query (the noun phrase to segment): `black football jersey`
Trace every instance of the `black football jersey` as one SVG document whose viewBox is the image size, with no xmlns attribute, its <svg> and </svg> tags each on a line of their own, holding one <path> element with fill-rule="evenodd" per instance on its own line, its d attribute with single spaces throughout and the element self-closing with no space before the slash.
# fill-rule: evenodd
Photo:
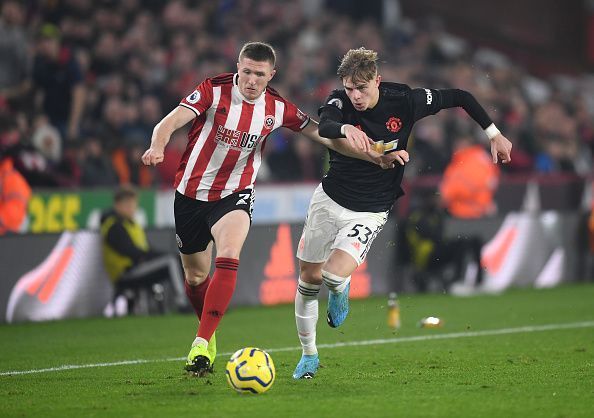
<svg viewBox="0 0 594 418">
<path fill-rule="evenodd" d="M 411 89 L 408 85 L 381 81 L 379 88 L 379 100 L 375 107 L 361 112 L 354 108 L 344 89 L 334 90 L 318 111 L 319 115 L 343 124 L 350 124 L 364 131 L 371 140 L 387 142 L 398 140 L 395 150 L 405 150 L 414 123 L 426 116 L 434 114 L 443 108 L 440 90 L 419 88 Z M 322 182 L 323 189 L 335 202 L 350 210 L 364 212 L 379 212 L 389 210 L 397 199 L 404 194 L 401 184 L 405 167 L 396 163 L 396 168 L 385 170 L 370 162 L 345 156 L 330 149 L 330 167 Z"/>
</svg>

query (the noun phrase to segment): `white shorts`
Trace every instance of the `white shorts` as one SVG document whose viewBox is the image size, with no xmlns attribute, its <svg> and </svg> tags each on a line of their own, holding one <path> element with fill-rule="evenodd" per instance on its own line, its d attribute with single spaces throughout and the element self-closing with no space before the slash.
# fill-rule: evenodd
<svg viewBox="0 0 594 418">
<path fill-rule="evenodd" d="M 370 248 L 372 243 L 387 221 L 388 212 L 358 212 L 347 209 L 332 200 L 324 191 L 320 183 L 316 189 L 311 199 L 303 231 L 297 248 L 297 258 L 303 261 L 313 263 L 321 263 L 326 261 L 333 249 L 339 249 L 348 253 L 357 261 L 358 265 L 362 264 Z"/>
</svg>

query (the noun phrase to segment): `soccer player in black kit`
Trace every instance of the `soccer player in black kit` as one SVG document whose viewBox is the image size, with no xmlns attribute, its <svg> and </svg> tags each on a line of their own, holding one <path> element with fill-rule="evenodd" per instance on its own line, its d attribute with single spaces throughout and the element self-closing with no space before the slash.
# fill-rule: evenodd
<svg viewBox="0 0 594 418">
<path fill-rule="evenodd" d="M 397 154 L 394 169 L 383 170 L 374 164 L 342 155 L 330 150 L 330 169 L 312 196 L 302 235 L 298 247 L 297 256 L 300 261 L 300 275 L 295 302 L 296 325 L 303 350 L 302 356 L 293 374 L 294 379 L 312 378 L 320 365 L 316 344 L 316 325 L 318 317 L 318 293 L 323 282 L 329 289 L 327 320 L 331 327 L 339 327 L 348 316 L 349 304 L 348 298 L 351 274 L 363 261 L 373 241 L 385 224 L 388 214 L 396 199 L 404 194 L 400 186 L 408 156 L 406 149 L 409 135 L 416 121 L 447 108 L 462 107 L 485 131 L 490 140 L 493 162 L 509 163 L 512 144 L 498 130 L 483 108 L 469 92 L 456 89 L 411 88 L 407 85 L 382 81 L 378 73 L 376 52 L 362 48 L 349 50 L 343 58 L 337 72 L 345 89 L 333 91 L 319 110 L 320 120 L 319 135 L 327 138 L 372 139 L 379 150 Z"/>
</svg>

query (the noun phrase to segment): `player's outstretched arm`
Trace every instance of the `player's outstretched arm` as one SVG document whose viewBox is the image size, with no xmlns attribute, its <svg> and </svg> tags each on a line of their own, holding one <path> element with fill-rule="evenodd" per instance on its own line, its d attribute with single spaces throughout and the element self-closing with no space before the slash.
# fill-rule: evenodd
<svg viewBox="0 0 594 418">
<path fill-rule="evenodd" d="M 318 131 L 318 124 L 315 120 L 311 119 L 311 123 L 301 132 L 310 139 L 346 156 L 363 160 L 376 164 L 385 169 L 392 168 L 394 167 L 394 161 L 399 157 L 390 155 L 383 155 L 371 149 L 368 151 L 363 151 L 341 138 L 335 139 L 326 138 L 321 136 Z M 368 139 L 370 145 L 374 142 Z M 406 161 L 408 161 L 408 154 L 406 154 Z M 404 165 L 404 159 L 402 163 Z"/>
<path fill-rule="evenodd" d="M 196 114 L 191 110 L 182 106 L 178 106 L 167 115 L 154 127 L 151 142 L 150 148 L 146 150 L 141 159 L 145 165 L 156 165 L 162 162 L 164 158 L 164 150 L 174 131 L 183 126 L 196 117 Z"/>
<path fill-rule="evenodd" d="M 491 152 L 493 159 L 493 163 L 497 163 L 499 158 L 504 163 L 509 163 L 511 160 L 511 154 L 512 144 L 497 128 L 485 110 L 471 93 L 467 91 L 459 89 L 444 89 L 434 90 L 417 88 L 412 91 L 412 96 L 414 111 L 414 120 L 417 121 L 426 116 L 434 114 L 441 110 L 456 107 L 462 107 L 469 116 L 483 128 L 487 136 L 491 142 Z"/>
</svg>

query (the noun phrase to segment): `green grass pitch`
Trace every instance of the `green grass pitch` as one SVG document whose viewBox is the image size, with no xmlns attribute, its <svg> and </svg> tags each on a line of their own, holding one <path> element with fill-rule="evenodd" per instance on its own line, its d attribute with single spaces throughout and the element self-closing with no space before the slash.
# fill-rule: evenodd
<svg viewBox="0 0 594 418">
<path fill-rule="evenodd" d="M 201 380 L 184 374 L 182 360 L 170 360 L 187 355 L 196 325 L 192 315 L 96 319 L 0 326 L 0 416 L 26 417 L 318 417 L 594 417 L 594 284 L 577 284 L 550 290 L 512 290 L 500 296 L 457 298 L 444 295 L 401 295 L 402 329 L 395 333 L 386 327 L 385 297 L 352 302 L 350 316 L 341 329 L 330 329 L 325 323 L 325 303 L 320 304 L 318 344 L 379 341 L 371 344 L 334 346 L 319 349 L 322 367 L 314 380 L 295 381 L 290 377 L 300 354 L 294 325 L 293 306 L 235 308 L 224 318 L 218 337 L 220 355 L 215 364 L 215 374 Z M 226 384 L 224 369 L 228 354 L 246 345 L 269 349 L 278 371 L 272 390 L 260 396 L 235 394 Z M 438 315 L 446 322 L 442 329 L 418 329 L 419 318 Z M 37 371 L 67 365 L 99 365 L 68 370 Z M 137 364 L 112 365 L 107 363 L 139 359 L 151 361 Z M 28 374 L 7 374 L 8 371 L 36 370 Z"/>
</svg>

